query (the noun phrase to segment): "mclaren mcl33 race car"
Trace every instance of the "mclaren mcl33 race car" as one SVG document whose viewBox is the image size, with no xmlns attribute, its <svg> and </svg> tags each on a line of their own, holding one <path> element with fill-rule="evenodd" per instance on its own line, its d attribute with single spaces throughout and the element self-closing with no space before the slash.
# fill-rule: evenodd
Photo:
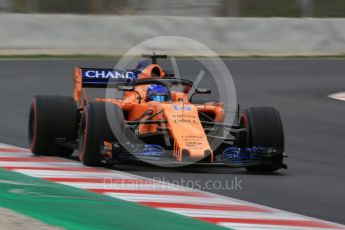
<svg viewBox="0 0 345 230">
<path fill-rule="evenodd" d="M 130 160 L 146 161 L 161 164 L 179 165 L 194 163 L 224 164 L 233 167 L 241 167 L 250 171 L 263 172 L 272 172 L 287 166 L 283 163 L 284 151 L 284 137 L 281 119 L 278 110 L 272 107 L 251 107 L 239 112 L 239 105 L 234 123 L 224 123 L 225 114 L 223 103 L 215 101 L 193 102 L 193 94 L 211 94 L 211 89 L 193 87 L 193 82 L 187 80 L 174 77 L 173 73 L 168 73 L 157 62 L 157 58 L 167 58 L 167 55 L 142 55 L 150 61 L 145 64 L 139 64 L 136 69 L 129 71 L 111 69 L 79 68 L 74 68 L 74 97 L 51 95 L 39 95 L 34 98 L 31 107 L 29 121 L 29 140 L 32 153 L 38 155 L 70 156 L 75 149 L 79 149 L 79 159 L 87 166 L 97 166 L 117 164 Z M 86 93 L 86 88 L 104 88 L 121 92 L 122 97 L 118 99 L 110 97 L 95 98 L 91 101 Z"/>
</svg>

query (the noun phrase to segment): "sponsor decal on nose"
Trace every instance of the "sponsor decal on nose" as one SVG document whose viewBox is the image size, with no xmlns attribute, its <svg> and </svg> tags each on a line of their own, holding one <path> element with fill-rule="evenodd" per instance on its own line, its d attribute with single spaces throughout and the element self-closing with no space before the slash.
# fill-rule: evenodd
<svg viewBox="0 0 345 230">
<path fill-rule="evenodd" d="M 192 108 L 189 106 L 182 106 L 174 105 L 174 110 L 177 111 L 184 110 L 188 111 L 192 111 Z"/>
</svg>

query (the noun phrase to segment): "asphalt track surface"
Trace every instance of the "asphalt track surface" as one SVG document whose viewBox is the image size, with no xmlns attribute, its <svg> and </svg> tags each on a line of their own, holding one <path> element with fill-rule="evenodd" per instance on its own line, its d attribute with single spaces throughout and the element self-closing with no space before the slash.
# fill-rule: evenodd
<svg viewBox="0 0 345 230">
<path fill-rule="evenodd" d="M 345 166 L 345 116 L 345 102 L 335 100 L 327 98 L 328 94 L 345 90 L 345 60 L 225 60 L 232 73 L 236 85 L 238 100 L 243 109 L 248 106 L 271 105 L 277 107 L 280 111 L 284 125 L 286 144 L 286 153 L 290 156 L 286 161 L 290 169 L 271 174 L 250 174 L 241 169 L 233 169 L 225 167 L 195 166 L 174 169 L 154 167 L 141 164 L 130 164 L 114 166 L 115 169 L 143 176 L 172 182 L 190 186 L 206 186 L 208 182 L 224 185 L 229 184 L 234 180 L 240 181 L 240 187 L 229 189 L 217 189 L 208 186 L 208 191 L 297 213 L 345 224 Z M 97 67 L 113 67 L 117 60 L 1 60 L 0 68 L 0 142 L 28 148 L 27 135 L 27 123 L 30 103 L 33 97 L 38 94 L 57 94 L 72 95 L 73 85 L 72 75 L 74 66 Z M 180 69 L 181 75 L 196 76 L 201 67 L 193 60 L 183 60 L 178 62 Z M 201 86 L 212 86 L 205 77 Z"/>
</svg>

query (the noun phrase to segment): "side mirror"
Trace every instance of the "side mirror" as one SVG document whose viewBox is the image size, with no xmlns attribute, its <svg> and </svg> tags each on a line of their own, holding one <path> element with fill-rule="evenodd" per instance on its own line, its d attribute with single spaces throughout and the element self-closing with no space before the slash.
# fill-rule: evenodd
<svg viewBox="0 0 345 230">
<path fill-rule="evenodd" d="M 196 88 L 195 90 L 195 94 L 211 94 L 211 89 L 205 88 Z"/>
<path fill-rule="evenodd" d="M 189 100 L 191 102 L 193 102 L 192 99 L 194 95 L 199 94 L 211 94 L 211 89 L 205 88 L 196 88 L 192 94 Z"/>
<path fill-rule="evenodd" d="M 134 86 L 119 86 L 116 88 L 120 91 L 134 91 Z"/>
<path fill-rule="evenodd" d="M 120 91 L 129 91 L 134 92 L 138 95 L 137 100 L 138 98 L 138 103 L 141 104 L 142 97 L 141 97 L 140 93 L 137 92 L 134 88 L 134 86 L 119 86 L 116 88 Z"/>
</svg>

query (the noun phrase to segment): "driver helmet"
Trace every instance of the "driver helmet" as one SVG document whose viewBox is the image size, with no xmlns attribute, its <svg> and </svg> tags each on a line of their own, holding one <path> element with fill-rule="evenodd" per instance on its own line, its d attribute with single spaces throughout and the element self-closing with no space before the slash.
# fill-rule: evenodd
<svg viewBox="0 0 345 230">
<path fill-rule="evenodd" d="M 160 85 L 153 84 L 148 87 L 147 94 L 148 101 L 155 101 L 160 102 L 169 101 L 171 97 L 171 94 L 169 90 L 165 87 L 161 85 Z"/>
</svg>

